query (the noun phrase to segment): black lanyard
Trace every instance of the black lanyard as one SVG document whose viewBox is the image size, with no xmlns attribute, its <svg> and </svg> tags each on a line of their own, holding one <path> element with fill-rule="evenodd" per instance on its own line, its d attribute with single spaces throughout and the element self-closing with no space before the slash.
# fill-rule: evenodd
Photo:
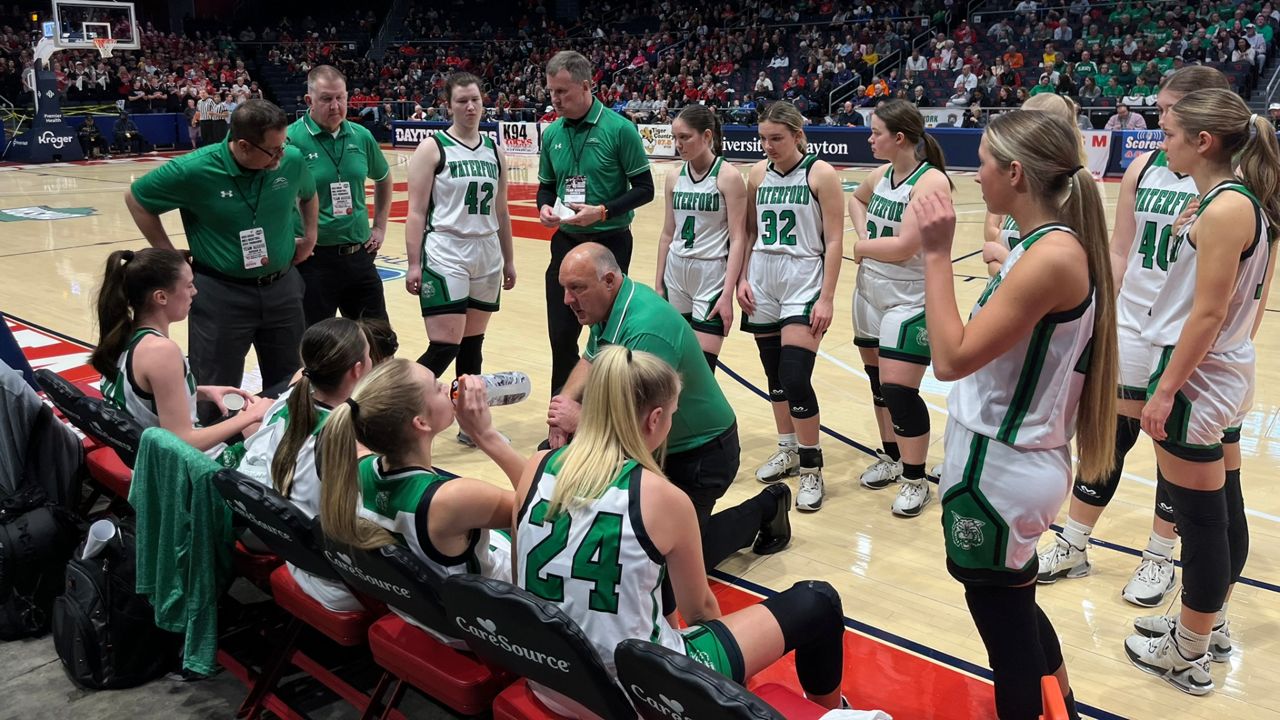
<svg viewBox="0 0 1280 720">
<path fill-rule="evenodd" d="M 338 182 L 342 182 L 341 171 L 341 163 L 345 156 L 346 144 L 346 140 L 342 141 L 342 148 L 336 160 L 333 155 L 323 143 L 319 141 L 317 143 L 329 158 L 335 167 Z M 339 131 L 339 136 L 330 135 L 331 139 L 337 142 L 341 132 L 341 125 Z"/>
<path fill-rule="evenodd" d="M 592 123 L 581 144 L 575 152 L 572 138 L 568 139 L 568 143 L 573 163 L 573 176 L 581 175 L 580 164 L 580 159 L 595 127 Z M 580 122 L 585 121 L 585 117 Z"/>
<path fill-rule="evenodd" d="M 249 202 L 248 197 L 250 193 L 243 190 L 236 176 L 232 176 L 233 183 L 241 193 L 241 201 L 252 214 L 252 225 L 256 227 L 258 225 L 257 220 L 258 208 L 260 207 L 263 183 L 265 182 L 263 171 L 257 171 L 258 189 L 255 200 L 252 206 Z M 252 191 L 254 179 L 249 181 L 250 192 Z"/>
</svg>

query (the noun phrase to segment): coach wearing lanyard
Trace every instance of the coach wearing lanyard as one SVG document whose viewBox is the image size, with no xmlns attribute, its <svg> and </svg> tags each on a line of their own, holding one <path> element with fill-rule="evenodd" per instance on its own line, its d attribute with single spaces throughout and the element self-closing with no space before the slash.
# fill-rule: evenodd
<svg viewBox="0 0 1280 720">
<path fill-rule="evenodd" d="M 309 256 L 316 241 L 318 203 L 315 184 L 299 150 L 286 144 L 287 118 L 281 109 L 266 100 L 250 99 L 233 112 L 227 141 L 213 144 L 171 160 L 134 181 L 124 200 L 137 226 L 153 247 L 173 248 L 159 215 L 178 208 L 192 255 L 197 293 L 190 310 L 188 330 L 189 364 L 199 384 L 240 386 L 250 344 L 255 348 L 265 388 L 287 381 L 299 365 L 299 345 L 304 328 L 302 277 L 292 267 Z M 295 241 L 293 220 L 300 204 L 304 231 Z"/>
<path fill-rule="evenodd" d="M 593 359 L 604 345 L 613 344 L 656 355 L 674 368 L 681 378 L 681 387 L 668 438 L 663 469 L 669 480 L 688 495 L 696 511 L 703 540 L 704 560 L 708 568 L 753 542 L 756 554 L 769 554 L 783 549 L 791 537 L 787 514 L 791 503 L 791 491 L 782 483 L 771 485 L 752 499 L 712 516 L 712 508 L 733 481 L 738 471 L 740 448 L 735 415 L 707 363 L 692 328 L 670 304 L 650 288 L 626 277 L 611 252 L 603 246 L 589 241 L 572 249 L 564 258 L 558 277 L 563 286 L 561 299 L 579 323 L 591 329 L 587 347 L 560 393 L 551 400 L 548 416 L 550 446 L 562 446 L 577 429 L 582 396 Z"/>
<path fill-rule="evenodd" d="M 332 66 L 319 65 L 307 75 L 307 113 L 288 127 L 289 142 L 300 149 L 315 180 L 319 201 L 318 241 L 313 256 L 298 266 L 306 285 L 304 305 L 307 326 L 333 316 L 337 310 L 345 317 L 355 319 L 363 317 L 388 318 L 382 284 L 373 260 L 383 242 L 393 187 L 388 165 L 373 135 L 363 126 L 346 121 L 347 93 L 345 77 Z M 364 190 L 366 178 L 375 180 L 375 217 L 371 229 Z M 296 219 L 295 234 L 302 235 L 301 217 Z"/>
<path fill-rule="evenodd" d="M 552 394 L 559 392 L 577 362 L 580 327 L 563 303 L 558 275 L 562 259 L 577 244 L 591 240 L 611 249 L 624 273 L 628 269 L 632 251 L 631 223 L 634 209 L 653 200 L 654 185 L 641 138 L 632 122 L 606 107 L 591 94 L 592 69 L 588 59 L 574 51 L 562 51 L 553 56 L 546 68 L 548 91 L 560 117 L 543 131 L 539 167 L 537 200 L 541 224 L 557 229 L 551 240 L 551 258 L 545 277 L 548 329 L 552 353 Z"/>
</svg>

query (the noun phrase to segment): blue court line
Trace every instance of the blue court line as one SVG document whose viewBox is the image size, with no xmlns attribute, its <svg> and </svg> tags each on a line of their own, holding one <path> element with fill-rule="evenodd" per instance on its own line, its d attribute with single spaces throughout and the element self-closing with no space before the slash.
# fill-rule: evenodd
<svg viewBox="0 0 1280 720">
<path fill-rule="evenodd" d="M 741 375 L 730 368 L 721 361 L 717 361 L 717 365 L 729 376 L 763 399 L 768 400 L 768 395 L 763 391 Z M 874 450 L 822 424 L 821 430 L 832 437 L 873 457 L 877 456 Z M 1142 551 L 1138 549 L 1090 537 L 1090 543 L 1101 547 L 1137 557 L 1141 557 Z M 1238 581 L 1243 584 L 1280 594 L 1280 584 L 1273 583 L 1243 576 Z M 1057 525 L 1051 525 L 1051 529 L 1061 532 L 1061 527 Z M 1180 560 L 1176 563 L 1181 566 Z"/>
<path fill-rule="evenodd" d="M 871 637 L 877 641 L 903 649 L 939 663 L 981 678 L 987 681 L 992 681 L 992 672 L 987 668 L 929 647 L 914 641 L 846 616 L 843 621 L 847 628 Z M 716 569 L 709 571 L 709 576 L 731 585 L 764 597 L 772 597 L 780 592 Z M 1077 709 L 1098 720 L 1125 720 L 1124 717 L 1083 703 L 1077 700 Z"/>
</svg>

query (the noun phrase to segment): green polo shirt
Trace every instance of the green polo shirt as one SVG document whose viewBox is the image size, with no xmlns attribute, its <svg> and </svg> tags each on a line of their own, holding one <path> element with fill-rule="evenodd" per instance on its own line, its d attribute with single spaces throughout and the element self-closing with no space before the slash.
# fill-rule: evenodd
<svg viewBox="0 0 1280 720">
<path fill-rule="evenodd" d="M 629 178 L 649 169 L 649 164 L 639 132 L 629 120 L 605 106 L 596 98 L 583 119 L 572 121 L 560 117 L 542 131 L 538 178 L 540 183 L 554 183 L 558 197 L 563 201 L 566 177 L 582 175 L 586 177 L 586 204 L 599 205 L 614 200 L 630 189 Z M 635 213 L 628 211 L 588 227 L 561 225 L 559 229 L 569 234 L 602 232 L 628 228 Z"/>
<path fill-rule="evenodd" d="M 240 278 L 253 278 L 288 269 L 296 251 L 293 219 L 299 199 L 307 200 L 315 195 L 315 182 L 298 149 L 287 145 L 277 169 L 268 171 L 245 170 L 235 162 L 227 139 L 223 143 L 212 144 L 171 160 L 134 181 L 131 186 L 132 195 L 143 208 L 157 215 L 177 209 L 180 213 L 191 252 L 195 261 L 223 274 Z M 245 270 L 240 236 L 240 232 L 256 227 L 263 229 L 267 251 L 267 264 L 259 268 Z"/>
<path fill-rule="evenodd" d="M 591 362 L 605 344 L 620 344 L 630 349 L 652 353 L 676 369 L 681 378 L 682 386 L 668 439 L 668 452 L 679 452 L 701 446 L 716 438 L 735 423 L 735 415 L 710 369 L 691 327 L 677 311 L 651 288 L 625 277 L 608 317 L 603 324 L 592 325 L 584 358 Z"/>
<path fill-rule="evenodd" d="M 344 120 L 335 135 L 320 128 L 307 113 L 288 127 L 288 141 L 300 149 L 313 176 L 319 196 L 318 245 L 362 244 L 368 241 L 370 234 L 369 218 L 365 195 L 365 180 L 380 181 L 389 175 L 389 166 L 371 132 L 364 127 Z M 334 216 L 330 184 L 343 181 L 349 183 L 352 197 L 352 213 Z M 302 225 L 300 213 L 295 215 L 294 233 L 301 237 Z"/>
</svg>

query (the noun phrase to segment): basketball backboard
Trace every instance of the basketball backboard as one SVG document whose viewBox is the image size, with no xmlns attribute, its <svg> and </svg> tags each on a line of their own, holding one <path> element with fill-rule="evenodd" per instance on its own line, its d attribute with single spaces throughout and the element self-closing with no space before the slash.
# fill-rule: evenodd
<svg viewBox="0 0 1280 720">
<path fill-rule="evenodd" d="M 133 2 L 114 2 L 110 0 L 52 0 L 53 44 L 60 49 L 95 48 L 95 40 L 109 39 L 117 50 L 140 49 L 140 35 Z"/>
</svg>

